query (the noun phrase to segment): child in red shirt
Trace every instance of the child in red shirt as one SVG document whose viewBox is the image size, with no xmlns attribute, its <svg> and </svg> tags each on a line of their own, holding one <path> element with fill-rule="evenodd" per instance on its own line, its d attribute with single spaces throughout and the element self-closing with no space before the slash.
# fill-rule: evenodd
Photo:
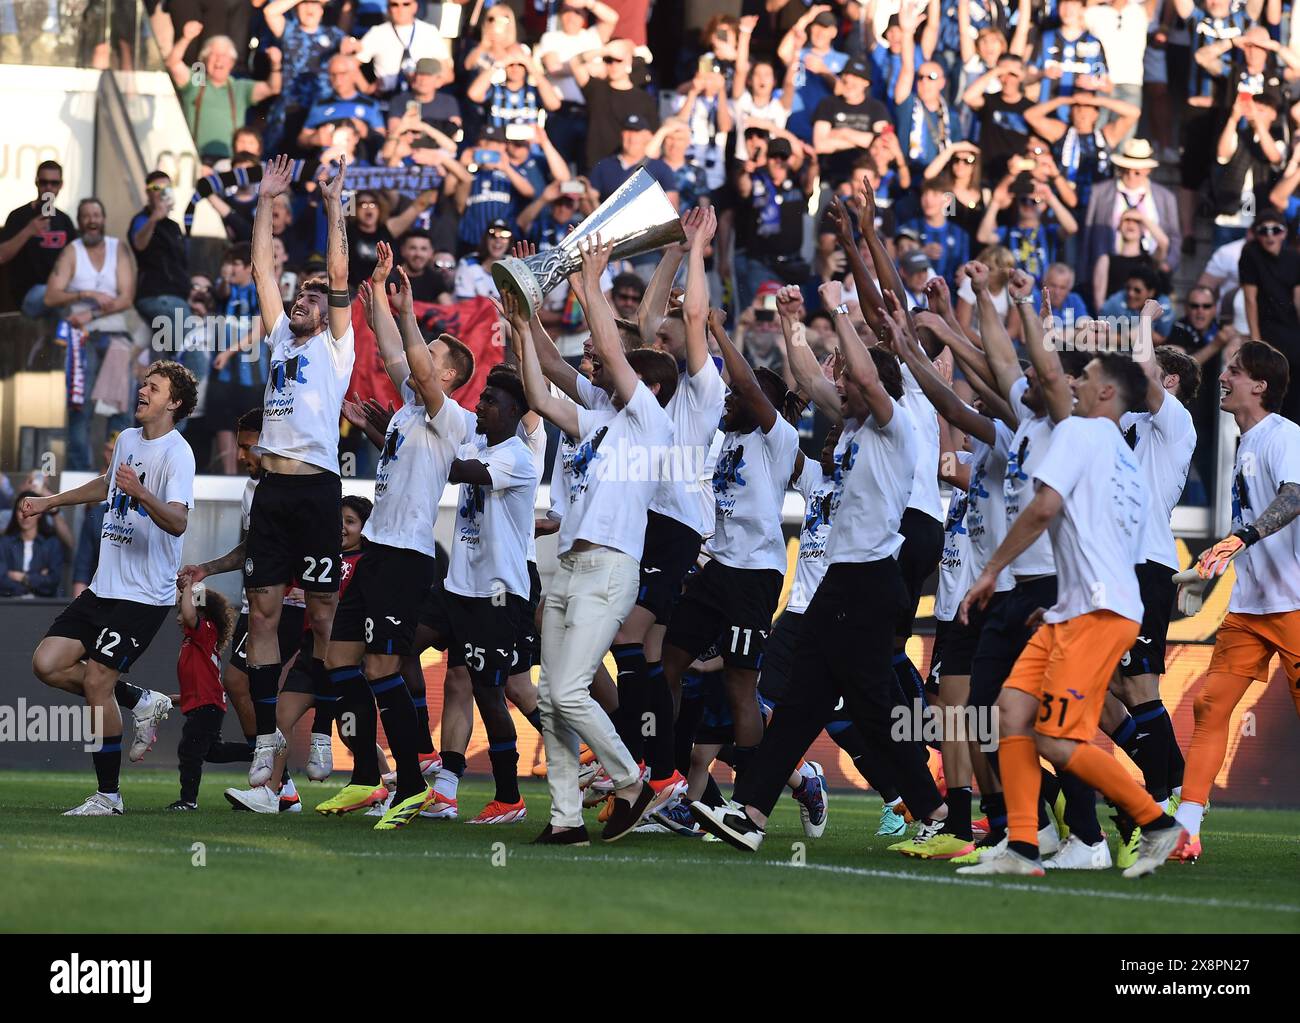
<svg viewBox="0 0 1300 1023">
<path fill-rule="evenodd" d="M 221 682 L 221 650 L 229 640 L 234 627 L 235 615 L 221 592 L 198 585 L 181 587 L 177 620 L 184 634 L 179 656 L 177 671 L 180 688 L 180 708 L 185 718 L 178 754 L 181 789 L 180 798 L 169 806 L 169 810 L 196 810 L 203 763 L 250 762 L 253 749 L 245 742 L 222 742 L 221 727 L 226 708 L 226 694 Z"/>
</svg>

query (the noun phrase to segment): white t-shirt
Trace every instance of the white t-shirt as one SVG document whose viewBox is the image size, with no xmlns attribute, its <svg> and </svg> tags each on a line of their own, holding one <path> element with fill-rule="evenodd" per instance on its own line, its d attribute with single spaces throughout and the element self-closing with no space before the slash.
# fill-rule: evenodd
<svg viewBox="0 0 1300 1023">
<path fill-rule="evenodd" d="M 434 25 L 417 19 L 411 25 L 398 27 L 387 21 L 374 26 L 361 38 L 361 48 L 356 58 L 363 64 L 372 61 L 381 92 L 393 91 L 405 60 L 408 78 L 414 71 L 414 63 L 424 57 L 438 58 L 445 65 L 452 60 L 450 45 Z"/>
<path fill-rule="evenodd" d="M 1212 253 L 1203 273 L 1222 280 L 1219 289 L 1221 294 L 1239 287 L 1239 267 L 1241 254 L 1246 242 L 1245 238 L 1221 246 Z"/>
<path fill-rule="evenodd" d="M 431 417 L 407 380 L 402 385 L 400 394 L 403 404 L 390 421 L 376 471 L 374 508 L 362 531 L 367 540 L 395 548 L 415 550 L 430 557 L 436 557 L 434 530 L 440 497 L 447 483 L 451 465 L 460 447 L 474 435 L 476 416 L 446 396 L 436 415 Z"/>
<path fill-rule="evenodd" d="M 673 438 L 671 421 L 649 389 L 639 381 L 631 400 L 623 410 L 578 408 L 580 438 L 571 465 L 572 473 L 567 506 L 560 529 L 557 554 L 566 554 L 579 539 L 621 551 L 639 562 L 642 556 L 647 512 L 668 459 Z"/>
<path fill-rule="evenodd" d="M 904 393 L 900 403 L 912 416 L 917 432 L 919 455 L 914 471 L 913 483 L 907 506 L 920 511 L 941 523 L 945 518 L 938 482 L 939 450 L 939 429 L 937 412 L 924 393 L 909 368 L 904 363 L 901 367 L 904 389 Z"/>
<path fill-rule="evenodd" d="M 826 546 L 831 533 L 835 482 L 834 475 L 828 476 L 818 461 L 805 457 L 804 465 L 794 487 L 805 500 L 805 512 L 799 539 L 799 549 L 794 578 L 786 607 L 788 613 L 801 613 L 806 609 L 826 571 Z"/>
<path fill-rule="evenodd" d="M 934 609 L 935 620 L 946 622 L 954 621 L 961 603 L 976 577 L 975 567 L 972 563 L 972 549 L 968 529 L 969 492 L 953 489 L 944 526 L 944 537 Z M 956 454 L 960 463 L 973 466 L 975 459 L 974 453 L 963 451 Z"/>
<path fill-rule="evenodd" d="M 981 336 L 979 311 L 976 296 L 969 280 L 964 277 L 958 289 L 958 299 L 965 301 L 973 307 L 971 319 L 971 329 L 977 337 Z M 996 293 L 990 290 L 990 297 L 1000 320 L 1005 323 L 1010 305 L 1010 297 L 1008 292 L 1005 288 L 1000 292 Z"/>
<path fill-rule="evenodd" d="M 747 89 L 733 105 L 736 123 L 735 128 L 736 142 L 734 152 L 736 158 L 743 161 L 749 159 L 744 140 L 746 126 L 750 120 L 768 121 L 780 128 L 785 128 L 789 114 L 780 98 L 780 89 L 774 92 L 766 105 L 758 106 Z"/>
<path fill-rule="evenodd" d="M 447 577 L 444 584 L 447 591 L 468 597 L 491 597 L 504 591 L 527 599 L 531 585 L 527 569 L 529 541 L 534 527 L 533 512 L 538 475 L 531 450 L 518 434 L 492 447 L 483 434 L 475 434 L 460 452 L 460 458 L 480 461 L 488 467 L 492 487 L 462 483 Z"/>
<path fill-rule="evenodd" d="M 1014 434 L 1008 425 L 1000 420 L 994 420 L 995 440 L 991 447 L 972 434 L 970 441 L 972 452 L 972 472 L 965 516 L 966 534 L 970 544 L 973 573 L 971 581 L 989 562 L 1006 535 L 1007 525 L 1004 484 L 1010 450 Z M 1014 577 L 1009 567 L 999 574 L 995 592 L 1004 592 L 1014 588 Z"/>
<path fill-rule="evenodd" d="M 114 482 L 119 465 L 129 466 L 145 488 L 164 504 L 178 503 L 192 509 L 195 463 L 192 450 L 182 435 L 173 429 L 157 439 L 146 440 L 140 427 L 125 429 L 118 436 L 107 472 L 108 487 L 107 508 L 101 531 L 99 561 L 89 588 L 97 597 L 171 607 L 176 601 L 176 577 L 181 564 L 183 537 L 173 536 L 158 527 L 138 501 L 119 491 Z"/>
<path fill-rule="evenodd" d="M 1034 483 L 1050 486 L 1064 499 L 1061 512 L 1054 517 L 1048 529 L 1057 568 L 1057 603 L 1044 614 L 1045 622 L 1057 623 L 1100 610 L 1108 610 L 1140 624 L 1144 612 L 1135 566 L 1143 560 L 1142 547 L 1147 498 L 1141 468 L 1115 422 L 1108 419 L 1073 416 L 1056 425 L 1048 449 L 1038 461 L 1033 474 Z"/>
<path fill-rule="evenodd" d="M 1148 511 L 1143 547 L 1143 560 L 1157 563 L 1176 571 L 1178 567 L 1178 555 L 1171 524 L 1172 513 L 1182 495 L 1196 443 L 1196 433 L 1192 415 L 1174 395 L 1166 394 L 1158 412 L 1126 413 L 1121 419 L 1121 429 L 1137 428 L 1137 442 L 1134 453 L 1143 469 L 1148 499 Z"/>
<path fill-rule="evenodd" d="M 912 416 L 895 400 L 891 420 L 882 429 L 870 418 L 862 423 L 846 420 L 835 454 L 838 475 L 836 495 L 832 507 L 833 528 L 827 548 L 829 564 L 872 562 L 896 556 L 903 543 L 899 525 L 910 495 L 915 467 L 920 457 L 920 446 Z"/>
<path fill-rule="evenodd" d="M 1050 445 L 1053 428 L 1049 416 L 1038 416 L 1024 404 L 1023 397 L 1029 382 L 1023 377 L 1013 385 L 1010 396 L 1019 423 L 1010 447 L 1004 485 L 1005 526 L 1009 530 L 1021 512 L 1032 501 L 1034 494 L 1032 479 L 1037 467 Z M 1048 575 L 1056 573 L 1051 540 L 1045 531 L 1010 566 L 1012 574 L 1017 577 Z"/>
<path fill-rule="evenodd" d="M 1234 467 L 1232 513 L 1234 530 L 1253 523 L 1275 498 L 1282 483 L 1300 483 L 1300 426 L 1273 413 L 1242 434 Z M 1264 614 L 1300 610 L 1300 522 L 1292 522 L 1281 530 L 1257 542 L 1235 559 L 1236 580 L 1229 606 L 1229 611 L 1248 614 Z"/>
<path fill-rule="evenodd" d="M 564 102 L 585 104 L 585 98 L 568 68 L 569 63 L 576 57 L 585 52 L 600 50 L 604 45 L 598 31 L 592 27 L 587 27 L 572 35 L 557 29 L 543 33 L 534 52 L 540 61 L 548 54 L 555 54 L 564 66 L 561 73 L 548 74 L 549 79 L 556 87 Z"/>
<path fill-rule="evenodd" d="M 536 478 L 539 483 L 544 473 L 547 438 L 544 420 L 539 417 L 536 427 L 532 434 L 528 434 L 522 420 L 517 434 L 527 447 L 533 460 Z M 531 527 L 528 536 L 527 560 L 534 565 L 537 561 L 535 532 Z"/>
<path fill-rule="evenodd" d="M 339 472 L 338 446 L 340 410 L 351 377 L 355 356 L 351 324 L 341 337 L 334 338 L 327 327 L 301 344 L 295 344 L 288 316 L 282 313 L 265 340 L 270 350 L 270 371 L 265 390 L 262 431 L 254 452 L 293 458 L 335 474 Z"/>
<path fill-rule="evenodd" d="M 1143 65 L 1147 41 L 1147 31 L 1150 20 L 1143 0 L 1130 0 L 1122 7 L 1101 4 L 1088 6 L 1084 13 L 1084 21 L 1087 28 L 1102 44 L 1106 60 L 1107 71 L 1112 83 L 1139 86 L 1143 84 Z"/>
<path fill-rule="evenodd" d="M 784 574 L 787 562 L 781 522 L 781 511 L 786 485 L 793 471 L 798 445 L 798 432 L 790 423 L 778 414 L 771 430 L 766 433 L 760 428 L 745 434 L 727 433 L 712 478 L 716 509 L 715 531 L 707 546 L 709 555 L 723 564 L 736 569 L 772 569 Z"/>
<path fill-rule="evenodd" d="M 724 407 L 724 384 L 711 357 L 694 377 L 685 372 L 680 375 L 677 388 L 665 408 L 674 430 L 673 475 L 661 483 L 650 506 L 651 510 L 681 523 L 702 536 L 706 535 L 713 519 L 714 496 L 712 487 L 699 481 L 712 479 L 705 472 L 705 466 Z"/>
</svg>

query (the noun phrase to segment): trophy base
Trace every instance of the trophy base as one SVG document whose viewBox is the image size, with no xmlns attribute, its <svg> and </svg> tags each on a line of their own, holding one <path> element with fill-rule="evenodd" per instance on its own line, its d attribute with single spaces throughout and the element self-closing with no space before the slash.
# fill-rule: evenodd
<svg viewBox="0 0 1300 1023">
<path fill-rule="evenodd" d="M 492 265 L 491 274 L 502 297 L 508 291 L 515 296 L 527 318 L 531 319 L 542 304 L 543 296 L 540 283 L 532 271 L 523 260 L 513 257 L 505 257 Z"/>
</svg>

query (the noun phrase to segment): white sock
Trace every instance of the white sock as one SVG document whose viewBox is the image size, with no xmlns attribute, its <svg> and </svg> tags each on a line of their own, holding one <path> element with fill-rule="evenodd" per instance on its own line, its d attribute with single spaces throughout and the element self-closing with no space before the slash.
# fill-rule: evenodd
<svg viewBox="0 0 1300 1023">
<path fill-rule="evenodd" d="M 122 799 L 120 792 L 108 793 L 100 792 L 99 794 L 115 803 L 121 803 Z"/>
<path fill-rule="evenodd" d="M 435 781 L 434 790 L 437 795 L 447 797 L 454 802 L 458 790 L 459 778 L 450 771 L 440 771 Z"/>
<path fill-rule="evenodd" d="M 1176 811 L 1175 818 L 1178 824 L 1185 828 L 1190 835 L 1198 836 L 1204 813 L 1204 805 L 1183 801 Z"/>
<path fill-rule="evenodd" d="M 1169 804 L 1169 799 L 1166 799 L 1159 802 L 1159 805 L 1162 811 L 1167 813 Z"/>
<path fill-rule="evenodd" d="M 280 793 L 282 797 L 290 798 L 297 795 L 297 791 L 291 776 L 289 777 L 280 789 Z"/>
<path fill-rule="evenodd" d="M 902 803 L 901 796 L 892 801 L 889 801 L 886 805 L 891 809 L 901 804 Z"/>
</svg>

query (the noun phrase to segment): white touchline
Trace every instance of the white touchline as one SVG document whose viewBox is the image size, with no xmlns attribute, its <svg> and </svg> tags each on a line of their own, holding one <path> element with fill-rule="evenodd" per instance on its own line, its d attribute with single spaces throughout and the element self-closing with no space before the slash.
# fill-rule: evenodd
<svg viewBox="0 0 1300 1023">
<path fill-rule="evenodd" d="M 525 846 L 510 849 L 510 855 L 540 863 L 571 864 L 578 867 L 591 863 L 641 865 L 675 864 L 689 866 L 716 866 L 726 861 L 739 868 L 747 862 L 756 867 L 811 871 L 855 877 L 899 880 L 904 882 L 1021 892 L 1039 895 L 1099 898 L 1121 901 L 1177 904 L 1204 907 L 1287 913 L 1300 913 L 1300 905 L 1262 903 L 1150 893 L 1068 888 L 1017 882 L 974 880 L 956 876 L 934 875 L 829 864 L 794 864 L 785 860 L 740 860 L 584 855 L 567 862 L 548 854 L 538 854 Z M 301 856 L 371 859 L 480 861 L 485 853 L 454 853 L 431 851 L 416 853 L 348 851 L 315 847 L 286 851 L 250 846 L 207 844 L 207 855 L 224 853 L 266 855 L 286 857 Z M 0 842 L 0 851 L 11 849 L 28 849 L 47 853 L 80 850 L 98 850 L 145 855 L 172 854 L 189 856 L 189 846 L 126 847 L 115 843 L 61 841 L 56 843 Z"/>
</svg>

